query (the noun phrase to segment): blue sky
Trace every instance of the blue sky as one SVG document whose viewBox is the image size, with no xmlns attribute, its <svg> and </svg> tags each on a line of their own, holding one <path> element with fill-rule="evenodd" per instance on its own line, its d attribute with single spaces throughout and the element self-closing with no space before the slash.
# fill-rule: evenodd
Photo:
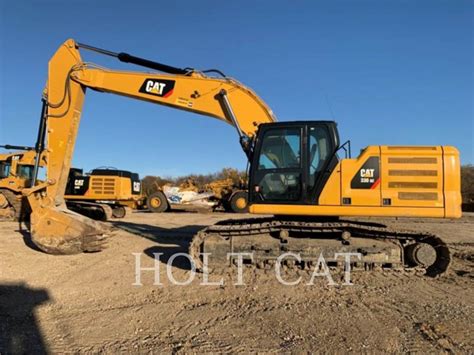
<svg viewBox="0 0 474 355">
<path fill-rule="evenodd" d="M 474 118 L 473 1 L 410 1 L 204 1 L 14 1 L 0 0 L 0 143 L 32 145 L 36 136 L 41 94 L 47 76 L 47 62 L 58 46 L 68 38 L 117 52 L 121 51 L 180 67 L 218 68 L 252 88 L 270 105 L 280 121 L 306 119 L 334 119 L 338 122 L 342 141 L 351 139 L 355 154 L 364 146 L 382 144 L 453 145 L 460 149 L 463 163 L 474 163 Z M 73 163 L 87 170 L 104 165 L 135 171 L 143 175 L 172 175 L 213 172 L 227 166 L 245 169 L 246 161 L 234 128 L 218 120 L 112 95 L 88 91 Z M 85 52 L 83 58 L 111 68 L 124 69 L 125 65 L 108 58 Z M 129 69 L 141 71 L 140 67 L 129 65 Z"/>
</svg>

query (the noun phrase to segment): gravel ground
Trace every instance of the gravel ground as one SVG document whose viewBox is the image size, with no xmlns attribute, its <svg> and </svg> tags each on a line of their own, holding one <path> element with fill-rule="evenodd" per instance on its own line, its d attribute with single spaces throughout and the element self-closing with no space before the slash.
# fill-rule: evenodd
<svg viewBox="0 0 474 355">
<path fill-rule="evenodd" d="M 117 228 L 105 252 L 68 256 L 52 256 L 34 250 L 28 240 L 28 234 L 20 231 L 17 223 L 4 221 L 0 225 L 0 353 L 83 352 L 237 352 L 311 351 L 328 352 L 431 352 L 474 353 L 474 297 L 473 292 L 474 268 L 474 214 L 467 214 L 460 220 L 418 220 L 414 219 L 378 220 L 405 229 L 416 229 L 437 233 L 448 243 L 454 255 L 452 267 L 444 277 L 433 279 L 415 273 L 388 271 L 352 273 L 354 286 L 343 286 L 339 274 L 334 275 L 337 286 L 329 286 L 322 278 L 309 287 L 303 282 L 295 286 L 285 286 L 279 283 L 271 271 L 246 269 L 243 276 L 245 285 L 235 285 L 236 273 L 232 270 L 223 275 L 224 285 L 202 285 L 202 274 L 187 286 L 173 285 L 166 277 L 166 265 L 160 262 L 160 285 L 154 285 L 154 272 L 142 271 L 141 286 L 135 286 L 135 253 L 139 253 L 142 266 L 153 267 L 152 253 L 162 253 L 166 258 L 176 252 L 185 252 L 194 233 L 222 219 L 246 217 L 242 215 L 185 213 L 135 213 L 114 224 Z M 185 280 L 191 273 L 178 263 L 171 271 L 176 279 Z M 311 274 L 304 272 L 284 276 L 290 279 L 300 276 L 308 282 Z"/>
</svg>

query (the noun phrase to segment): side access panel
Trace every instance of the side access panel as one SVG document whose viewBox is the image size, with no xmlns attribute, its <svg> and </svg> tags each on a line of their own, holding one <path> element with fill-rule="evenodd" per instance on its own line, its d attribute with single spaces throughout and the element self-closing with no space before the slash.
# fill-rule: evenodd
<svg viewBox="0 0 474 355">
<path fill-rule="evenodd" d="M 382 201 L 383 206 L 406 207 L 431 207 L 444 208 L 444 196 L 443 149 L 439 146 L 381 146 L 381 175 Z"/>
</svg>

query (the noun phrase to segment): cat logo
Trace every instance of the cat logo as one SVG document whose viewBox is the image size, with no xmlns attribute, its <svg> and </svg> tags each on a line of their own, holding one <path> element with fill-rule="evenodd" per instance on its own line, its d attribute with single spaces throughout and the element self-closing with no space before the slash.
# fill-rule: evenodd
<svg viewBox="0 0 474 355">
<path fill-rule="evenodd" d="M 363 178 L 372 178 L 374 177 L 374 173 L 375 169 L 361 169 L 360 172 L 360 176 Z"/>
<path fill-rule="evenodd" d="M 133 192 L 140 192 L 141 188 L 141 183 L 139 182 L 133 182 Z"/>
<path fill-rule="evenodd" d="M 166 98 L 172 95 L 174 88 L 175 84 L 175 80 L 164 80 L 149 78 L 144 81 L 139 90 L 139 92 L 156 96 Z"/>
</svg>

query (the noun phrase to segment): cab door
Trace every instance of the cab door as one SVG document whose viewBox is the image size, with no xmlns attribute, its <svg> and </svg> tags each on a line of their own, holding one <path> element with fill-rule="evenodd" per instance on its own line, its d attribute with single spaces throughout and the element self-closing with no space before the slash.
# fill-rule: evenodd
<svg viewBox="0 0 474 355">
<path fill-rule="evenodd" d="M 306 160 L 305 143 L 303 135 L 303 125 L 294 125 L 283 125 L 263 127 L 259 135 L 258 145 L 253 158 L 251 179 L 250 184 L 250 198 L 253 203 L 292 204 L 297 204 L 303 201 L 306 188 L 304 168 L 302 163 Z"/>
<path fill-rule="evenodd" d="M 327 121 L 302 121 L 298 122 L 264 124 L 259 130 L 252 161 L 250 176 L 250 190 L 249 199 L 250 203 L 281 204 L 318 204 L 321 192 L 338 161 L 336 152 L 339 140 L 335 122 Z"/>
<path fill-rule="evenodd" d="M 311 123 L 307 125 L 306 133 L 308 145 L 307 150 L 307 168 L 304 170 L 308 173 L 306 183 L 307 188 L 306 201 L 309 204 L 319 204 L 319 197 L 335 167 L 337 166 L 339 159 L 336 152 L 338 147 L 338 139 L 337 131 L 335 127 L 335 123 L 325 123 Z"/>
</svg>

